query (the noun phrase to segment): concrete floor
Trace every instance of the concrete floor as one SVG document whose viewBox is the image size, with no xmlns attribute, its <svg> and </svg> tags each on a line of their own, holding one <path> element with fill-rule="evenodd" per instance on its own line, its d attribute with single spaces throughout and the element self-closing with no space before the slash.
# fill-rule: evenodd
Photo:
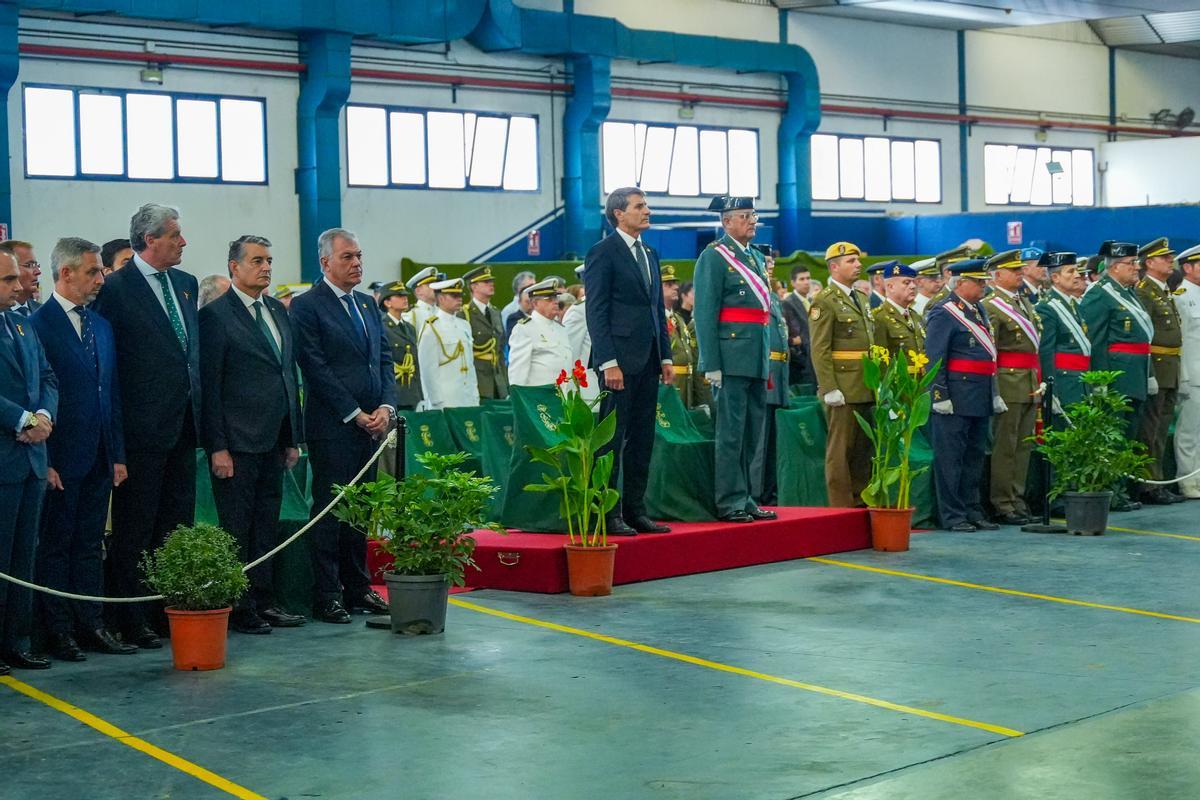
<svg viewBox="0 0 1200 800">
<path fill-rule="evenodd" d="M 479 591 L 458 597 L 471 603 L 667 651 L 650 652 L 453 606 L 444 636 L 402 640 L 363 627 L 316 624 L 263 637 L 232 636 L 228 668 L 206 674 L 173 672 L 167 651 L 106 658 L 13 676 L 237 785 L 226 792 L 0 685 L 0 796 L 7 798 L 370 798 L 688 798 L 834 798 L 853 800 L 1192 798 L 1200 796 L 1200 770 L 1194 751 L 1200 728 L 1200 598 L 1194 577 L 1200 565 L 1200 540 L 1118 532 L 1095 538 L 1036 535 L 1005 529 L 994 533 L 917 535 L 908 554 L 850 553 L 832 560 L 1191 618 L 1177 620 L 1002 594 L 807 560 L 621 587 L 606 600 Z M 1115 526 L 1197 537 L 1198 502 L 1113 516 Z M 910 708 L 879 707 L 823 688 Z"/>
</svg>

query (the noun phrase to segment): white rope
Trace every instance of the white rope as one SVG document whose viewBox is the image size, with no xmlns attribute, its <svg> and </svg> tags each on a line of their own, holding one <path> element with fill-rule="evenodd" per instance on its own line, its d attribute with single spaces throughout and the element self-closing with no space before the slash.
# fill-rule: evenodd
<svg viewBox="0 0 1200 800">
<path fill-rule="evenodd" d="M 1142 484 L 1151 485 L 1160 485 L 1164 486 L 1187 480 L 1200 474 L 1200 468 L 1198 468 L 1185 476 L 1179 476 L 1165 480 L 1156 480 L 1139 478 L 1128 474 L 1122 477 L 1131 480 L 1135 480 Z M 1073 423 L 1064 410 L 1058 413 L 1066 420 L 1067 424 L 1073 427 Z"/>
<path fill-rule="evenodd" d="M 358 483 L 387 447 L 395 445 L 397 433 L 394 428 L 385 438 L 379 447 L 358 473 L 318 514 L 286 540 L 254 561 L 242 567 L 242 571 L 247 572 L 274 556 L 293 543 L 330 512 L 335 505 L 343 498 L 347 488 Z M 164 599 L 162 595 L 153 595 L 137 597 L 106 597 L 81 595 L 35 584 L 1 572 L 0 578 L 22 587 L 71 600 L 112 603 L 134 603 L 155 601 Z"/>
</svg>

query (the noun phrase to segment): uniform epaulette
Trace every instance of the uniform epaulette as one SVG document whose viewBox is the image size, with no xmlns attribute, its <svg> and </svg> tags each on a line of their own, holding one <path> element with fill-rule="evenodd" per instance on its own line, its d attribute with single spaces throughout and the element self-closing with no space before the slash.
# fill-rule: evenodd
<svg viewBox="0 0 1200 800">
<path fill-rule="evenodd" d="M 1182 295 L 1186 294 L 1186 289 L 1182 288 L 1184 287 L 1180 287 L 1176 289 L 1175 289 L 1173 293 L 1175 295 Z"/>
<path fill-rule="evenodd" d="M 517 325 L 522 325 L 527 323 L 533 318 L 529 317 L 525 317 L 518 321 Z"/>
<path fill-rule="evenodd" d="M 1148 284 L 1146 279 L 1143 278 L 1137 283 L 1136 288 L 1141 289 L 1145 288 Z"/>
</svg>

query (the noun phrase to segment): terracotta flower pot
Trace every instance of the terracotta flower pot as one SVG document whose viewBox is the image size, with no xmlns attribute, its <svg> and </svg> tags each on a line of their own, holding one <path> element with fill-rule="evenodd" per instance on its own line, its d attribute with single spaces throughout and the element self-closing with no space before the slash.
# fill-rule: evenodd
<svg viewBox="0 0 1200 800">
<path fill-rule="evenodd" d="M 175 668 L 179 670 L 191 671 L 220 669 L 225 665 L 228 622 L 231 608 L 199 611 L 186 611 L 168 607 L 165 611 L 169 619 L 171 646 Z"/>
<path fill-rule="evenodd" d="M 616 544 L 590 547 L 568 544 L 564 546 L 566 550 L 570 593 L 577 596 L 608 596 L 612 591 Z"/>
<path fill-rule="evenodd" d="M 909 545 L 913 508 L 901 509 L 871 508 L 869 510 L 873 550 L 882 551 L 908 551 Z"/>
</svg>

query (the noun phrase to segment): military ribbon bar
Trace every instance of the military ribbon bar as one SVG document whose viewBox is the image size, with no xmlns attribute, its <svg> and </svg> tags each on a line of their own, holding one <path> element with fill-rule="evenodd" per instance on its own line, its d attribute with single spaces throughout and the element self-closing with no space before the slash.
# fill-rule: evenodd
<svg viewBox="0 0 1200 800">
<path fill-rule="evenodd" d="M 738 260 L 725 244 L 718 244 L 714 248 L 730 266 L 744 278 L 761 305 L 763 310 L 769 312 L 770 308 L 769 294 L 770 290 L 761 277 L 753 270 Z"/>
</svg>

